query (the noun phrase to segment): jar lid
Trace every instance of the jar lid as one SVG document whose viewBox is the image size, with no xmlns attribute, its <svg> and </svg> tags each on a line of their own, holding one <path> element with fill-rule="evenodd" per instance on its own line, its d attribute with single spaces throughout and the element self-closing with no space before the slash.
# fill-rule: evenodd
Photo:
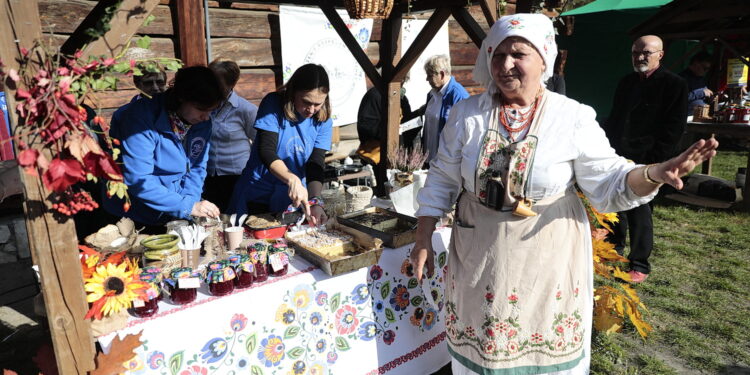
<svg viewBox="0 0 750 375">
<path fill-rule="evenodd" d="M 195 276 L 191 267 L 180 267 L 172 270 L 170 275 L 172 279 L 187 278 Z"/>
<path fill-rule="evenodd" d="M 214 283 L 227 281 L 231 280 L 235 278 L 235 272 L 233 268 L 229 266 L 229 262 L 226 260 L 222 260 L 220 261 L 216 261 L 209 263 L 207 268 L 206 279 L 206 283 Z"/>
</svg>

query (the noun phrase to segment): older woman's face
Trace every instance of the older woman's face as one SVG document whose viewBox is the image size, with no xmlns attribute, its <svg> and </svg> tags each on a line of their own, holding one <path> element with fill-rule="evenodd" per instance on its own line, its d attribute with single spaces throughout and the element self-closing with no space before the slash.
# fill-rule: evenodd
<svg viewBox="0 0 750 375">
<path fill-rule="evenodd" d="M 505 94 L 509 94 L 519 92 L 527 88 L 535 88 L 539 87 L 541 81 L 541 77 L 545 69 L 544 60 L 534 47 L 529 44 L 524 38 L 512 37 L 506 39 L 496 48 L 491 61 L 491 73 L 496 86 Z"/>
<path fill-rule="evenodd" d="M 296 112 L 306 118 L 310 118 L 314 115 L 321 109 L 325 102 L 327 94 L 319 89 L 315 89 L 313 90 L 296 92 L 294 96 L 294 105 Z"/>
</svg>

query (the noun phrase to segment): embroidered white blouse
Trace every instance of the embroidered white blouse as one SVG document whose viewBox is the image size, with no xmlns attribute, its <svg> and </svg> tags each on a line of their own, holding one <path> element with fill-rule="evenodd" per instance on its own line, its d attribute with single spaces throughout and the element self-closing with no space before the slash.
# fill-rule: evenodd
<svg viewBox="0 0 750 375">
<path fill-rule="evenodd" d="M 655 196 L 656 192 L 644 197 L 637 196 L 626 183 L 626 174 L 638 166 L 617 155 L 595 119 L 595 110 L 557 93 L 547 91 L 547 107 L 537 133 L 539 139 L 535 159 L 532 166 L 530 184 L 530 198 L 536 200 L 561 193 L 576 182 L 595 207 L 602 212 L 614 212 L 627 210 L 648 202 Z M 462 187 L 471 193 L 475 192 L 475 173 L 480 149 L 488 125 L 492 102 L 490 94 L 484 93 L 461 101 L 454 106 L 442 134 L 437 157 L 432 160 L 425 185 L 418 193 L 419 208 L 415 215 L 438 217 L 451 210 Z"/>
</svg>

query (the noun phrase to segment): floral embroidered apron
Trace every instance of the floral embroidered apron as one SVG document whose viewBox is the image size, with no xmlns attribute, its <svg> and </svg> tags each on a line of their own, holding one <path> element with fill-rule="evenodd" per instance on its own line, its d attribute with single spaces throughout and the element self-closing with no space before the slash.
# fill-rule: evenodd
<svg viewBox="0 0 750 375">
<path fill-rule="evenodd" d="M 573 190 L 538 200 L 532 208 L 539 215 L 531 217 L 515 217 L 510 210 L 495 210 L 482 204 L 480 181 L 486 180 L 488 172 L 501 171 L 507 192 L 506 207 L 517 198 L 524 197 L 537 142 L 536 131 L 543 116 L 544 99 L 527 136 L 523 141 L 511 144 L 497 132 L 497 115 L 489 128 L 479 163 L 485 165 L 477 170 L 477 195 L 465 191 L 460 197 L 452 236 L 446 296 L 446 325 L 450 354 L 465 367 L 480 374 L 538 374 L 572 369 L 587 355 L 591 321 L 593 279 L 590 236 L 584 208 Z"/>
</svg>

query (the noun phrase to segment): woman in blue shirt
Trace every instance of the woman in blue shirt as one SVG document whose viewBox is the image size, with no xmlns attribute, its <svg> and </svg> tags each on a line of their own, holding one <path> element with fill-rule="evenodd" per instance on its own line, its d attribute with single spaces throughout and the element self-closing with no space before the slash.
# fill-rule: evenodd
<svg viewBox="0 0 750 375">
<path fill-rule="evenodd" d="M 321 65 L 307 64 L 298 68 L 286 84 L 276 92 L 266 95 L 260 105 L 254 126 L 257 132 L 250 158 L 235 188 L 229 211 L 240 214 L 249 213 L 281 212 L 290 204 L 304 208 L 305 213 L 314 225 L 324 223 L 327 218 L 321 206 L 308 204 L 309 198 L 319 197 L 322 187 L 325 152 L 330 149 L 332 131 L 331 108 L 328 95 L 330 89 L 327 73 Z"/>
<path fill-rule="evenodd" d="M 210 114 L 224 98 L 220 83 L 214 73 L 206 67 L 195 66 L 181 69 L 177 72 L 171 86 L 165 93 L 155 95 L 150 99 L 145 97 L 131 103 L 113 116 L 110 135 L 121 142 L 124 181 L 128 188 L 130 206 L 117 196 L 105 197 L 102 204 L 109 213 L 119 217 L 129 217 L 138 224 L 147 226 L 149 231 L 157 231 L 156 227 L 174 219 L 188 219 L 192 217 L 219 217 L 219 210 L 213 203 L 200 199 L 205 176 L 211 128 Z"/>
</svg>

